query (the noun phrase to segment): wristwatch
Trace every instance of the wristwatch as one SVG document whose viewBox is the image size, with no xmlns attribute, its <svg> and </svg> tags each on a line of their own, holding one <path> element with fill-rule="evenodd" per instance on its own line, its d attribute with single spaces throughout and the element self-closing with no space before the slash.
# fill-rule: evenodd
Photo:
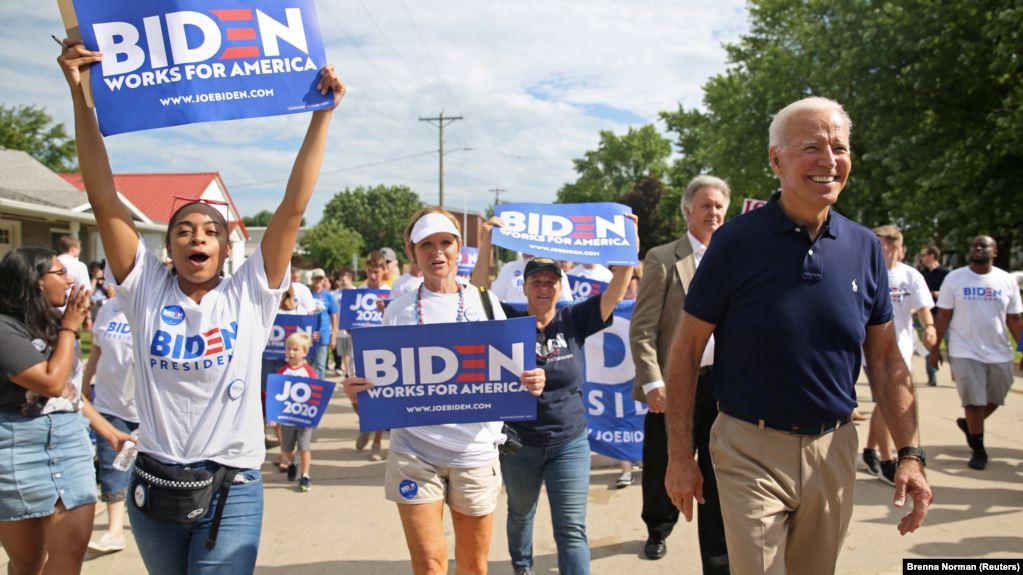
<svg viewBox="0 0 1023 575">
<path fill-rule="evenodd" d="M 918 460 L 922 466 L 926 466 L 926 459 L 925 450 L 920 447 L 905 447 L 898 450 L 897 457 L 899 461 L 909 458 Z"/>
</svg>

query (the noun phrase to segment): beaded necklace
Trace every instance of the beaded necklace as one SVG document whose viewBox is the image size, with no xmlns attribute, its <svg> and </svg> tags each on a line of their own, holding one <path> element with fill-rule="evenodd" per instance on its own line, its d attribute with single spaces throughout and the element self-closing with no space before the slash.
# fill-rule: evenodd
<svg viewBox="0 0 1023 575">
<path fill-rule="evenodd" d="M 463 290 L 461 284 L 456 281 L 456 286 L 458 297 L 458 310 L 455 322 L 466 321 Z M 416 318 L 417 324 L 421 325 L 425 323 L 422 306 L 422 293 L 424 288 L 424 284 L 420 284 L 417 290 L 416 307 Z"/>
</svg>

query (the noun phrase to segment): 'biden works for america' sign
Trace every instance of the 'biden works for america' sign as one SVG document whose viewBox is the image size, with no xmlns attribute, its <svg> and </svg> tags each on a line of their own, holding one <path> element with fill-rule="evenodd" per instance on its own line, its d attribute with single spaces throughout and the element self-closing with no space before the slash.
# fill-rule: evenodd
<svg viewBox="0 0 1023 575">
<path fill-rule="evenodd" d="M 497 205 L 494 213 L 503 220 L 504 226 L 493 230 L 493 244 L 528 254 L 581 263 L 597 263 L 609 265 L 638 265 L 636 225 L 624 215 L 632 211 L 625 205 L 611 203 L 549 204 L 511 203 Z"/>
<path fill-rule="evenodd" d="M 108 135 L 154 128 L 200 122 L 278 115 L 332 107 L 332 94 L 321 95 L 315 90 L 319 70 L 326 62 L 313 0 L 151 0 L 143 2 L 115 2 L 100 0 L 72 0 L 86 48 L 103 52 L 103 60 L 91 69 L 91 87 L 102 133 Z"/>
<path fill-rule="evenodd" d="M 374 387 L 358 394 L 361 431 L 451 423 L 528 420 L 536 418 L 536 399 L 520 385 L 521 371 L 535 368 L 535 318 L 505 320 L 364 328 L 354 330 L 352 336 L 356 373 L 373 383 Z"/>
</svg>

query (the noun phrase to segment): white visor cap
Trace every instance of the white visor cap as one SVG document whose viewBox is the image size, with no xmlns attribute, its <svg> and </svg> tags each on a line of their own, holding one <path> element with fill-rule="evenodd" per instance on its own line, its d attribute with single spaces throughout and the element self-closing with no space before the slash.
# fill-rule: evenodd
<svg viewBox="0 0 1023 575">
<path fill-rule="evenodd" d="M 461 235 L 452 221 L 446 216 L 440 213 L 435 212 L 431 212 L 418 219 L 414 225 L 410 235 L 411 242 L 415 244 L 432 235 L 438 233 L 450 233 L 461 240 Z"/>
</svg>

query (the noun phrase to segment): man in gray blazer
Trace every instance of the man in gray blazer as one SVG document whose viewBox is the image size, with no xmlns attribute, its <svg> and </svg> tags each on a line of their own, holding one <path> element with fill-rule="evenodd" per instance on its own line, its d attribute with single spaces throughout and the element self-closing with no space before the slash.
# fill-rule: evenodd
<svg viewBox="0 0 1023 575">
<path fill-rule="evenodd" d="M 728 184 L 719 178 L 704 175 L 693 178 L 682 197 L 682 212 L 687 224 L 687 234 L 680 239 L 651 249 L 647 252 L 630 328 L 631 348 L 636 371 L 633 398 L 648 404 L 643 452 L 643 503 L 642 518 L 649 530 L 644 552 L 648 559 L 659 559 L 667 553 L 665 540 L 678 520 L 679 512 L 668 497 L 664 482 L 667 463 L 667 438 L 664 413 L 667 404 L 664 383 L 670 348 L 681 318 L 686 291 L 714 231 L 723 223 L 731 199 Z M 713 360 L 713 340 L 711 340 L 702 360 L 694 413 L 694 442 L 700 467 L 705 478 L 704 491 L 705 503 L 699 506 L 698 528 L 704 573 L 729 573 L 727 551 L 716 486 L 709 451 L 710 428 L 717 414 L 716 404 L 709 391 L 709 374 Z"/>
</svg>

